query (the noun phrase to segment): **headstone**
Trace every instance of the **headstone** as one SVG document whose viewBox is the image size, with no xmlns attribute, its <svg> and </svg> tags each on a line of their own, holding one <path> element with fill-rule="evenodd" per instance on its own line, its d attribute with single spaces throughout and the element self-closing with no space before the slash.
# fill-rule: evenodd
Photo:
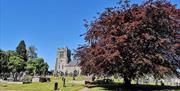
<svg viewBox="0 0 180 91">
<path fill-rule="evenodd" d="M 161 79 L 161 86 L 164 86 L 164 83 Z"/>
<path fill-rule="evenodd" d="M 58 88 L 58 82 L 55 82 L 54 85 L 54 90 L 57 90 Z"/>
<path fill-rule="evenodd" d="M 137 79 L 136 82 L 137 85 L 139 85 L 139 79 Z"/>
<path fill-rule="evenodd" d="M 10 72 L 10 77 L 13 78 L 13 74 L 14 73 Z"/>
<path fill-rule="evenodd" d="M 21 71 L 19 75 L 20 76 L 20 80 L 22 80 L 24 76 L 23 77 L 23 72 Z"/>
<path fill-rule="evenodd" d="M 66 76 L 62 76 L 63 87 L 65 87 L 65 79 L 66 81 L 65 77 Z"/>
<path fill-rule="evenodd" d="M 40 82 L 40 78 L 38 77 L 34 77 L 32 80 L 32 82 Z"/>
<path fill-rule="evenodd" d="M 63 82 L 63 87 L 65 87 L 65 81 L 66 79 L 64 77 Z"/>
<path fill-rule="evenodd" d="M 50 82 L 50 78 L 46 77 L 34 77 L 32 80 L 32 82 Z"/>
<path fill-rule="evenodd" d="M 17 80 L 20 81 L 21 80 L 21 76 L 20 73 L 17 73 Z"/>
<path fill-rule="evenodd" d="M 16 71 L 14 74 L 14 81 L 17 81 L 18 73 Z"/>
</svg>

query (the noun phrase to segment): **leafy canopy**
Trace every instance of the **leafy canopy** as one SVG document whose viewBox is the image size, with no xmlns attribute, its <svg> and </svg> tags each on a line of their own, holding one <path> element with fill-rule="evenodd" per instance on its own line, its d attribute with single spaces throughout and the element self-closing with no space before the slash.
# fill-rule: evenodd
<svg viewBox="0 0 180 91">
<path fill-rule="evenodd" d="M 179 75 L 178 69 L 180 69 L 180 61 L 179 54 L 177 54 L 177 50 L 179 50 L 179 46 L 177 46 L 177 37 L 176 35 L 180 28 L 180 24 L 178 21 L 180 14 L 180 10 L 176 8 L 176 6 L 171 4 L 171 3 L 164 0 L 150 0 L 140 5 L 135 4 L 131 5 L 127 2 L 119 7 L 107 8 L 104 12 L 100 13 L 99 17 L 89 24 L 86 20 L 85 27 L 87 28 L 87 32 L 84 34 L 87 44 L 84 45 L 78 48 L 75 55 L 76 59 L 81 60 L 81 64 L 83 72 L 93 74 L 100 74 L 100 75 L 104 74 L 108 75 L 119 74 L 124 78 L 125 82 L 134 78 L 139 77 L 146 76 L 144 75 L 150 74 L 157 78 L 165 76 L 175 75 Z"/>
</svg>

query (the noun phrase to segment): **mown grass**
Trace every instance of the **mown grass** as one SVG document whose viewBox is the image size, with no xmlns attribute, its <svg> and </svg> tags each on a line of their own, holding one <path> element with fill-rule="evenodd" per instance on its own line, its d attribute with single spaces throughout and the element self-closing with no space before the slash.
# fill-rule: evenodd
<svg viewBox="0 0 180 91">
<path fill-rule="evenodd" d="M 180 87 L 176 86 L 172 86 L 168 85 L 172 82 L 163 82 L 167 85 L 163 86 L 161 86 L 159 82 L 157 86 L 155 82 L 156 81 L 150 81 L 150 82 L 137 85 L 135 84 L 137 83 L 136 80 L 132 80 L 132 82 L 131 82 L 133 86 L 130 88 L 124 88 L 122 84 L 123 83 L 123 79 L 122 78 L 116 79 L 113 77 L 108 78 L 111 79 L 116 83 L 113 85 L 108 85 L 110 86 L 106 85 L 108 86 L 97 85 L 90 87 L 90 91 L 180 91 Z M 100 78 L 97 80 L 101 80 L 104 78 Z M 145 80 L 138 80 L 142 82 L 143 81 Z"/>
<path fill-rule="evenodd" d="M 90 91 L 180 91 L 180 90 L 168 90 L 170 89 L 164 90 L 165 89 L 161 90 L 135 90 L 131 89 L 125 90 L 126 89 L 116 90 L 109 90 L 105 88 L 101 87 L 94 87 L 96 88 L 91 88 Z"/>
<path fill-rule="evenodd" d="M 57 80 L 59 89 L 56 91 L 77 91 L 84 88 L 84 85 L 82 84 L 73 84 L 69 82 L 73 80 L 73 78 L 71 77 L 66 77 L 66 87 L 63 87 L 62 82 L 62 78 L 60 77 L 57 78 L 51 77 L 51 82 L 39 83 L 41 82 L 36 82 L 28 84 L 4 84 L 0 83 L 0 91 L 6 91 L 10 90 L 15 91 L 54 91 L 54 84 Z M 115 89 L 119 89 L 116 91 L 137 91 L 137 89 L 123 89 L 120 87 L 112 87 L 112 89 L 110 89 L 106 87 L 93 87 L 88 89 L 90 90 L 88 91 L 114 91 Z M 178 88 L 178 90 L 174 89 L 170 90 L 172 89 L 165 90 L 167 89 L 162 89 L 164 90 L 147 90 L 150 91 L 180 91 Z M 123 83 L 123 79 L 119 79 L 109 78 L 114 80 L 114 82 L 119 83 Z M 85 80 L 85 77 L 81 76 L 77 76 L 79 77 L 76 77 L 76 81 Z M 135 84 L 136 82 L 137 81 L 132 81 L 132 84 Z M 150 83 L 149 85 L 154 85 L 154 83 Z M 104 78 L 101 78 L 98 80 L 102 79 Z M 139 90 L 142 91 L 144 90 Z"/>
<path fill-rule="evenodd" d="M 85 87 L 84 86 L 83 84 L 79 84 L 73 85 L 69 82 L 72 80 L 72 77 L 66 77 L 66 87 L 63 87 L 62 82 L 62 81 L 61 77 L 56 78 L 52 77 L 51 78 L 51 82 L 46 82 L 42 83 L 38 82 L 34 82 L 29 84 L 4 84 L 0 83 L 0 91 L 12 90 L 25 91 L 54 91 L 54 84 L 56 80 L 58 82 L 58 86 L 60 88 L 56 91 L 77 91 Z M 75 79 L 77 80 L 84 80 L 84 78 L 80 76 Z"/>
</svg>

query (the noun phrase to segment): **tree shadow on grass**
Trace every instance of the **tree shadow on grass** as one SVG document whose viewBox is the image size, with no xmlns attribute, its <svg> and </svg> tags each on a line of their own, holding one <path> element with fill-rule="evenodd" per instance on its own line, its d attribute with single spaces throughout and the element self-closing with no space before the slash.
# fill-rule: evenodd
<svg viewBox="0 0 180 91">
<path fill-rule="evenodd" d="M 135 84 L 128 87 L 126 87 L 122 84 L 112 83 L 110 84 L 97 84 L 89 85 L 88 88 L 102 87 L 103 89 L 103 90 L 118 91 L 180 91 L 180 86 L 163 86 L 149 85 L 135 85 Z"/>
</svg>

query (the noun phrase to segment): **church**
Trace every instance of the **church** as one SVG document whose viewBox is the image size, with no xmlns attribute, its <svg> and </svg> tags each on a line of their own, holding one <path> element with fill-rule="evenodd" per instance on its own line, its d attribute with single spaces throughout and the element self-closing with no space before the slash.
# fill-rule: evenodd
<svg viewBox="0 0 180 91">
<path fill-rule="evenodd" d="M 67 48 L 58 48 L 57 51 L 56 61 L 55 65 L 54 74 L 59 75 L 64 75 L 65 73 L 68 74 L 73 74 L 75 71 L 78 75 L 79 74 L 81 73 L 81 69 L 79 65 L 78 66 L 79 62 L 80 61 L 71 60 L 71 50 Z"/>
</svg>

